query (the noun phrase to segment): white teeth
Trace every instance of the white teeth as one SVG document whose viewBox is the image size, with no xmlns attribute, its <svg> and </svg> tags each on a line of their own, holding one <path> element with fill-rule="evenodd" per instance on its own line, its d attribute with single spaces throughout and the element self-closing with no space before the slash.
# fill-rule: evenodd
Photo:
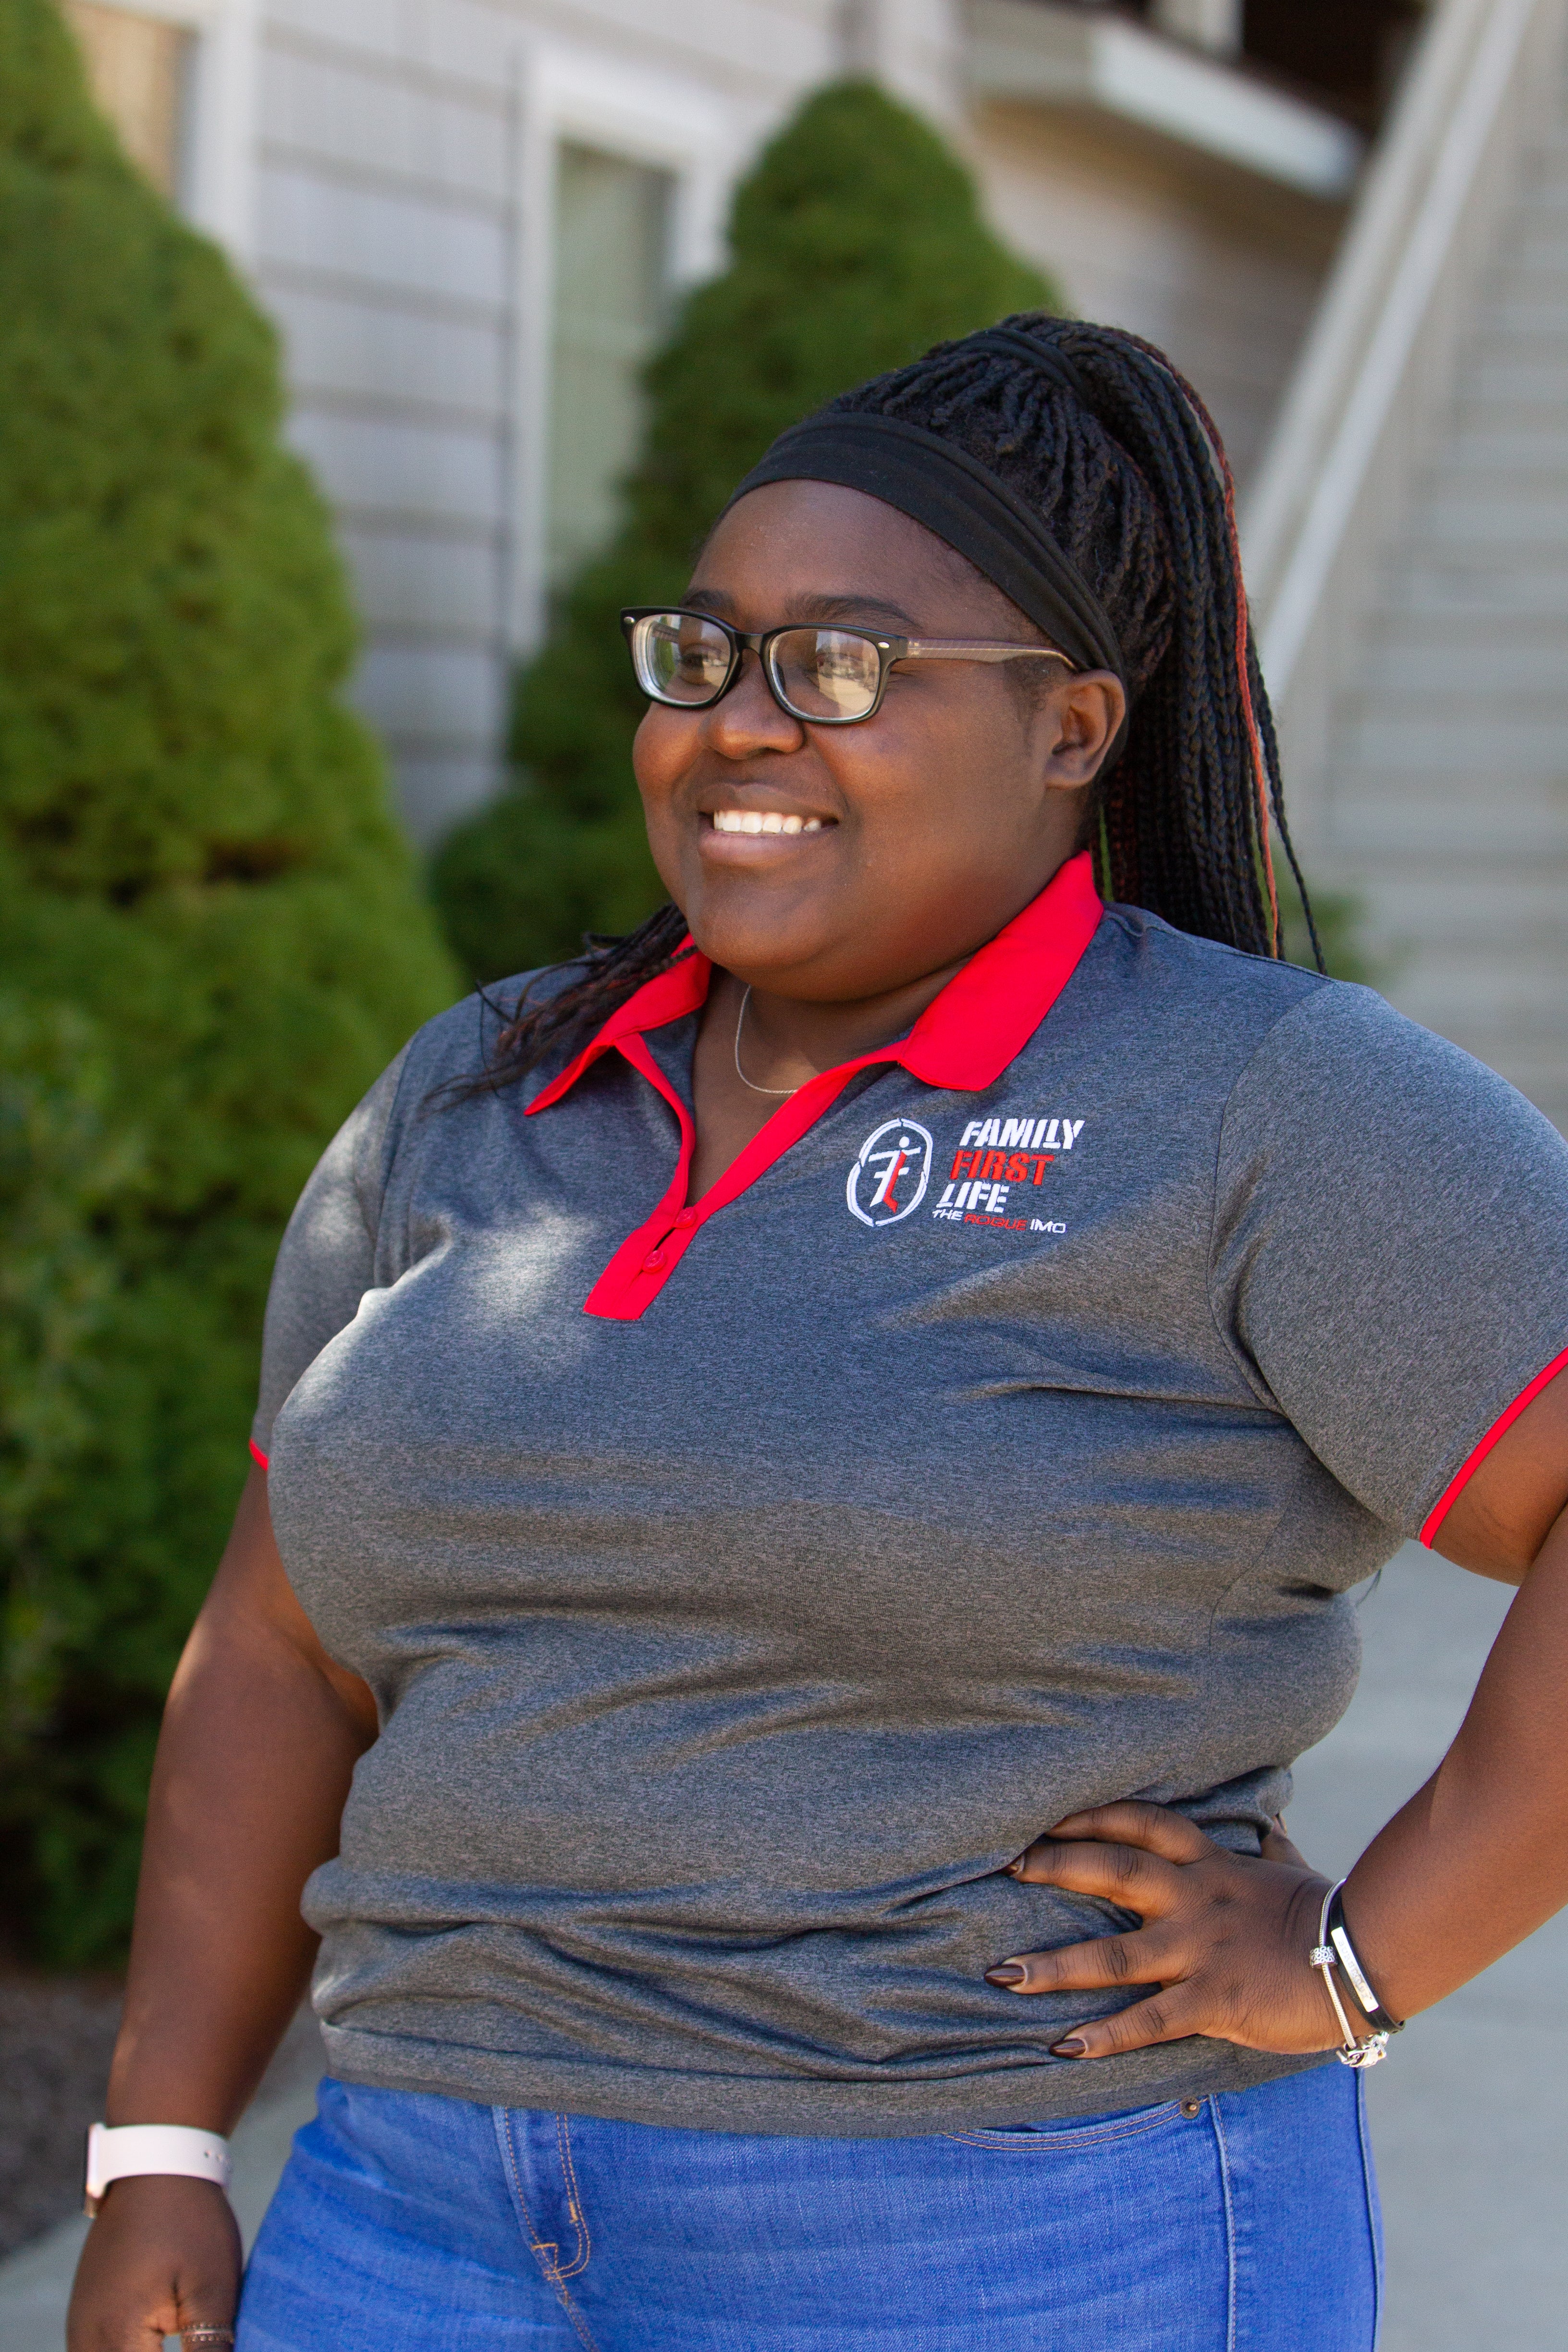
<svg viewBox="0 0 1568 2352">
<path fill-rule="evenodd" d="M 795 835 L 823 830 L 823 820 L 814 817 L 802 819 L 799 815 L 734 810 L 718 810 L 712 814 L 713 827 L 717 832 L 750 835 Z"/>
</svg>

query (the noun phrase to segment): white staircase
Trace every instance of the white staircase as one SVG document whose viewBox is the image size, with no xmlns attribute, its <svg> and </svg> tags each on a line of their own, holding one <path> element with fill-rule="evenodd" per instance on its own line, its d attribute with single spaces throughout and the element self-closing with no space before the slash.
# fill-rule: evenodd
<svg viewBox="0 0 1568 2352">
<path fill-rule="evenodd" d="M 1525 165 L 1521 190 L 1501 220 L 1475 312 L 1461 341 L 1452 402 L 1415 479 L 1405 525 L 1386 557 L 1365 621 L 1364 642 L 1332 709 L 1318 867 L 1363 895 L 1374 947 L 1389 960 L 1385 987 L 1401 1008 L 1498 1067 L 1568 1130 L 1568 109 Z"/>
<path fill-rule="evenodd" d="M 1310 877 L 1359 896 L 1384 990 L 1401 1008 L 1500 1068 L 1568 1133 L 1568 87 L 1563 80 L 1564 12 L 1552 0 L 1449 0 L 1405 121 L 1366 197 L 1359 252 L 1352 236 L 1295 401 L 1250 520 L 1266 669 L 1282 706 L 1288 782 Z"/>
</svg>

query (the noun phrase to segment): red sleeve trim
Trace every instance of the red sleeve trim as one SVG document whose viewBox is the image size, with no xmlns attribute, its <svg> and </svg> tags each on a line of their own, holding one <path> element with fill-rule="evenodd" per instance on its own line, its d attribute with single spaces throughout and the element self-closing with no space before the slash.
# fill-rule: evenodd
<svg viewBox="0 0 1568 2352">
<path fill-rule="evenodd" d="M 268 1468 L 268 1457 L 258 1445 L 252 1438 L 248 1443 L 248 1450 L 255 1463 L 266 1472 Z"/>
<path fill-rule="evenodd" d="M 1527 1407 L 1568 1365 L 1568 1349 L 1564 1349 L 1539 1373 L 1496 1421 L 1463 1465 L 1421 1529 L 1419 1539 L 1422 1544 L 1432 1549 L 1436 1535 L 1449 1510 L 1489 1454 Z"/>
</svg>

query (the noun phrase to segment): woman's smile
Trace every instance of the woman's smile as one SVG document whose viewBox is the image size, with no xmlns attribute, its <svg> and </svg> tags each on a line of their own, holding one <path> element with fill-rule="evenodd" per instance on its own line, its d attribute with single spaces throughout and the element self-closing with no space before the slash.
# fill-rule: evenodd
<svg viewBox="0 0 1568 2352">
<path fill-rule="evenodd" d="M 837 821 L 833 818 L 777 811 L 727 807 L 714 810 L 700 820 L 707 830 L 721 836 L 769 837 L 787 836 L 794 838 L 819 833 Z"/>
</svg>

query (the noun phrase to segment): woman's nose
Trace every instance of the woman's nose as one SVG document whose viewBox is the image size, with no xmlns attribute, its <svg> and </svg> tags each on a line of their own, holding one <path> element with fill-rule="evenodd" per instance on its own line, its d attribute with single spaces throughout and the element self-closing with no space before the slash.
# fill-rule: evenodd
<svg viewBox="0 0 1568 2352">
<path fill-rule="evenodd" d="M 732 760 L 763 751 L 778 752 L 800 750 L 805 739 L 803 724 L 781 708 L 770 690 L 759 656 L 749 649 L 743 653 L 741 674 L 727 693 L 707 711 L 704 732 L 708 747 L 721 757 Z"/>
</svg>

